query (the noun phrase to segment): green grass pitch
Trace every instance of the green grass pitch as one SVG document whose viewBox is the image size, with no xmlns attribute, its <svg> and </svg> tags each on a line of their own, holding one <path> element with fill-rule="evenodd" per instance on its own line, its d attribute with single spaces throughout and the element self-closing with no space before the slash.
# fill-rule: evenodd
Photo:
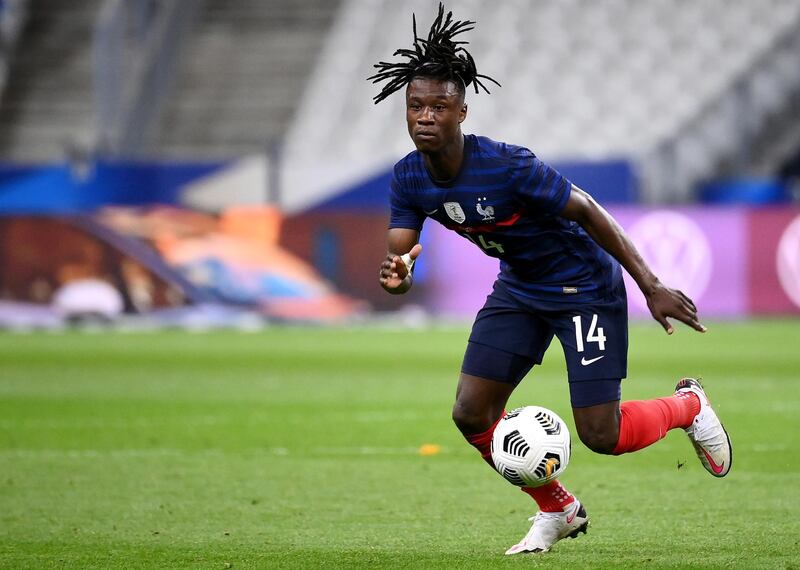
<svg viewBox="0 0 800 570">
<path fill-rule="evenodd" d="M 717 481 L 702 469 L 682 431 L 674 431 L 648 450 L 618 458 L 593 454 L 574 440 L 572 461 L 562 480 L 585 503 L 592 522 L 587 535 L 559 543 L 552 552 L 539 556 L 503 557 L 504 550 L 526 533 L 535 504 L 489 469 L 459 435 L 448 417 L 467 328 L 421 330 L 277 328 L 255 333 L 0 334 L 0 568 L 492 568 L 705 567 L 800 568 L 800 321 L 712 323 L 704 336 L 682 327 L 670 338 L 654 322 L 631 327 L 630 377 L 623 386 L 624 400 L 668 395 L 681 375 L 701 375 L 734 443 L 734 467 L 729 477 Z M 571 423 L 562 353 L 556 344 L 514 395 L 511 405 L 537 404 L 551 408 Z M 442 446 L 438 455 L 419 455 L 423 443 Z"/>
</svg>

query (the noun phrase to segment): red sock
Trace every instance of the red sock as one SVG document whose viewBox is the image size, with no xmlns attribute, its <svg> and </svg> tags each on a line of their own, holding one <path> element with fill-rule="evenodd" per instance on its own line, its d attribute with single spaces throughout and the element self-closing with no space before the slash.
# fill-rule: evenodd
<svg viewBox="0 0 800 570">
<path fill-rule="evenodd" d="M 696 394 L 690 393 L 681 393 L 668 397 L 642 401 L 630 401 L 620 404 L 621 417 L 619 427 L 619 438 L 613 453 L 615 455 L 639 450 L 652 444 L 664 437 L 668 430 L 679 427 L 684 428 L 689 426 L 700 409 L 700 401 Z"/>
<path fill-rule="evenodd" d="M 558 512 L 562 511 L 576 499 L 558 480 L 554 480 L 544 485 L 535 488 L 527 487 L 522 487 L 521 490 L 531 496 L 536 502 L 542 512 Z"/>
<path fill-rule="evenodd" d="M 495 467 L 491 455 L 491 444 L 493 433 L 501 418 L 505 415 L 506 411 L 504 409 L 499 418 L 493 423 L 489 429 L 484 432 L 478 434 L 466 435 L 464 436 L 467 441 L 478 450 L 484 460 L 494 469 Z"/>
</svg>

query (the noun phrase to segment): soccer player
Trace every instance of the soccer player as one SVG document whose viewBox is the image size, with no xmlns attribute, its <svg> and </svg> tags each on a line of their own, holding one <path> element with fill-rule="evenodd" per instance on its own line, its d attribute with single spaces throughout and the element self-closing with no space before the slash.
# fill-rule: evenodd
<svg viewBox="0 0 800 570">
<path fill-rule="evenodd" d="M 539 364 L 554 335 L 562 344 L 566 359 L 573 417 L 581 442 L 597 453 L 618 455 L 639 450 L 663 438 L 669 429 L 684 428 L 704 467 L 714 476 L 724 477 L 731 469 L 732 451 L 729 438 L 697 379 L 680 379 L 672 396 L 649 400 L 621 402 L 621 381 L 627 374 L 627 301 L 621 266 L 630 274 L 644 294 L 653 317 L 672 335 L 670 317 L 704 333 L 695 305 L 684 293 L 664 286 L 647 265 L 621 227 L 589 194 L 575 186 L 527 149 L 478 136 L 462 134 L 461 123 L 467 118 L 466 89 L 470 85 L 488 92 L 481 80 L 497 81 L 477 73 L 473 58 L 454 37 L 473 28 L 474 22 L 455 20 L 441 7 L 426 39 L 417 36 L 415 19 L 413 49 L 396 51 L 407 61 L 377 64 L 373 82 L 387 81 L 375 102 L 405 87 L 407 128 L 416 149 L 395 165 L 391 185 L 391 216 L 387 238 L 388 252 L 379 269 L 379 282 L 388 293 L 403 294 L 412 286 L 412 267 L 422 250 L 418 238 L 425 219 L 430 218 L 474 243 L 483 253 L 500 259 L 500 273 L 485 304 L 476 316 L 464 356 L 453 409 L 453 422 L 491 466 L 490 441 L 512 391 L 535 364 Z M 583 504 L 557 480 L 537 488 L 521 488 L 537 502 L 539 510 L 527 535 L 505 553 L 546 552 L 559 540 L 586 532 L 589 520 Z"/>
</svg>

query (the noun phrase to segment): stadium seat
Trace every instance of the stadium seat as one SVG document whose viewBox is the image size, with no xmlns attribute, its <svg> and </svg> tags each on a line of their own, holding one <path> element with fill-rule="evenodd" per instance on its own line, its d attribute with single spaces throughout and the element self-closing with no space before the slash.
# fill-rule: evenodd
<svg viewBox="0 0 800 570">
<path fill-rule="evenodd" d="M 499 3 L 453 0 L 446 4 L 457 17 L 477 20 L 477 28 L 469 37 L 479 71 L 497 78 L 504 86 L 491 88 L 491 96 L 467 94 L 472 111 L 465 130 L 529 146 L 548 160 L 626 156 L 643 158 L 671 137 L 680 136 L 692 121 L 732 89 L 738 80 L 782 35 L 800 25 L 800 5 L 794 0 L 770 0 L 765 3 L 675 0 L 609 0 L 601 3 L 585 0 L 528 3 L 520 0 Z M 411 150 L 404 131 L 395 127 L 403 118 L 402 96 L 391 97 L 374 109 L 370 101 L 378 89 L 364 80 L 375 62 L 390 59 L 394 50 L 411 42 L 410 15 L 415 11 L 420 29 L 432 19 L 435 4 L 418 0 L 402 3 L 385 0 L 347 0 L 342 7 L 325 51 L 311 79 L 307 95 L 289 131 L 286 157 L 317 152 L 309 147 L 309 125 L 314 125 L 316 149 L 342 165 L 351 164 L 325 183 L 345 184 L 396 160 L 398 149 Z M 763 96 L 765 113 L 780 107 L 784 84 L 771 80 L 776 74 L 800 74 L 796 56 L 757 83 L 758 96 Z M 685 147 L 706 157 L 693 156 L 686 168 L 695 173 L 715 163 L 720 146 L 692 143 Z M 363 136 L 343 144 L 335 138 L 354 129 Z M 719 126 L 710 129 L 713 138 L 728 136 Z"/>
</svg>

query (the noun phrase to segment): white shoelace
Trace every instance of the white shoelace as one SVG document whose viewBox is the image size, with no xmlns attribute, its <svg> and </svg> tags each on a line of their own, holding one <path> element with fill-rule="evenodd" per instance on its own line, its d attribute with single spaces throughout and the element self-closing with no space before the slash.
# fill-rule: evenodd
<svg viewBox="0 0 800 570">
<path fill-rule="evenodd" d="M 535 515 L 528 518 L 528 522 L 533 522 L 532 526 L 526 535 L 525 540 L 524 538 L 523 543 L 533 536 L 534 532 L 536 532 L 537 528 L 536 524 L 540 521 L 544 522 L 548 520 L 559 520 L 563 514 L 563 512 L 543 512 L 539 511 Z M 542 528 L 538 528 L 538 532 L 542 532 Z"/>
<path fill-rule="evenodd" d="M 540 512 L 542 511 L 536 513 L 536 515 L 529 517 L 527 521 L 534 522 L 534 523 L 540 519 L 559 519 L 563 515 L 563 511 L 553 512 Z"/>
</svg>

